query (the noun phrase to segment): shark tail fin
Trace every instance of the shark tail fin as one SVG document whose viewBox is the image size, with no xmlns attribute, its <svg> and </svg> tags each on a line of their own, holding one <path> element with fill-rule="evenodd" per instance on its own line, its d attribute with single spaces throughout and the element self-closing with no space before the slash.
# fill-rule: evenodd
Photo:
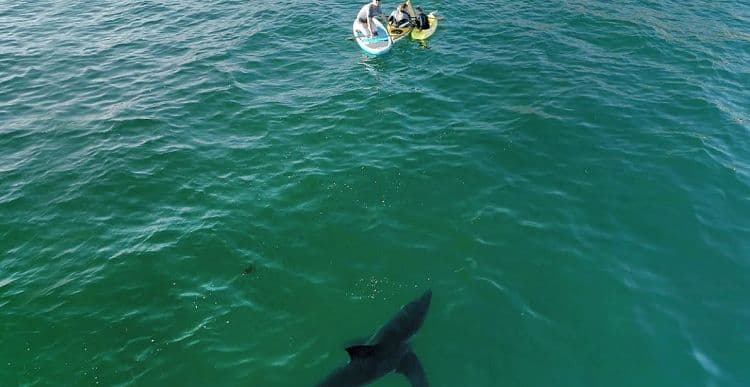
<svg viewBox="0 0 750 387">
<path fill-rule="evenodd" d="M 413 351 L 408 351 L 402 358 L 396 370 L 399 373 L 404 375 L 410 382 L 412 387 L 429 387 L 424 371 L 420 362 L 416 355 Z"/>
</svg>

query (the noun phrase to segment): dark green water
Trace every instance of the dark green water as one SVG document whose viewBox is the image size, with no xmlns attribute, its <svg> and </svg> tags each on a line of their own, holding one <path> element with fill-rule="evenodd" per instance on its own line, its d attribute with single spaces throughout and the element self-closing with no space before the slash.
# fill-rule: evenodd
<svg viewBox="0 0 750 387">
<path fill-rule="evenodd" d="M 436 1 L 421 4 L 445 16 L 427 47 L 404 39 L 384 58 L 364 58 L 348 35 L 360 2 L 246 1 L 126 1 L 115 3 L 66 0 L 0 3 L 0 385 L 225 386 L 311 386 L 347 357 L 342 346 L 351 339 L 368 335 L 404 303 L 431 287 L 434 292 L 432 308 L 414 344 L 433 386 L 750 386 L 750 6 L 746 1 Z M 406 379 L 392 374 L 372 386 L 407 386 Z"/>
</svg>

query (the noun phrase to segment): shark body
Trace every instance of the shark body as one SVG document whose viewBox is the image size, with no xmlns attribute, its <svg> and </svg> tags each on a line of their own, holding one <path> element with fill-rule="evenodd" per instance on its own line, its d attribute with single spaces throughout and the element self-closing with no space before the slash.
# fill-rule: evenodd
<svg viewBox="0 0 750 387">
<path fill-rule="evenodd" d="M 366 385 L 387 374 L 394 371 L 403 375 L 410 381 L 412 387 L 429 387 L 422 365 L 412 349 L 408 341 L 422 325 L 428 311 L 432 294 L 431 290 L 427 290 L 422 296 L 403 306 L 399 312 L 386 323 L 364 344 L 352 346 L 345 348 L 351 358 L 348 363 L 336 369 L 314 387 L 354 387 Z"/>
</svg>

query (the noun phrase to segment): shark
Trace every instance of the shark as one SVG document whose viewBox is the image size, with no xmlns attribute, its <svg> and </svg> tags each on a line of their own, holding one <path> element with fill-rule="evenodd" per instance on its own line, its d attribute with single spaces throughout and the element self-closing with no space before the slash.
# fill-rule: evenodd
<svg viewBox="0 0 750 387">
<path fill-rule="evenodd" d="M 332 371 L 329 375 L 314 387 L 350 387 L 363 386 L 369 384 L 383 376 L 393 372 L 401 374 L 407 378 L 413 387 L 429 387 L 425 373 L 419 360 L 408 341 L 419 329 L 423 323 L 430 305 L 432 294 L 431 290 L 427 290 L 421 296 L 405 305 L 388 321 L 377 330 L 365 343 L 350 346 L 345 349 L 350 358 L 348 362 Z"/>
</svg>

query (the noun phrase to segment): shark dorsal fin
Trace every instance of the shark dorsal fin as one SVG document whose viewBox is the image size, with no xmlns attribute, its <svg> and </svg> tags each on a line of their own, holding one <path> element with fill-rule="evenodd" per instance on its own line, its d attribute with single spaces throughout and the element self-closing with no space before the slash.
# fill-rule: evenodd
<svg viewBox="0 0 750 387">
<path fill-rule="evenodd" d="M 356 345 L 345 348 L 350 356 L 351 359 L 371 357 L 376 351 L 376 346 L 372 345 Z"/>
</svg>

